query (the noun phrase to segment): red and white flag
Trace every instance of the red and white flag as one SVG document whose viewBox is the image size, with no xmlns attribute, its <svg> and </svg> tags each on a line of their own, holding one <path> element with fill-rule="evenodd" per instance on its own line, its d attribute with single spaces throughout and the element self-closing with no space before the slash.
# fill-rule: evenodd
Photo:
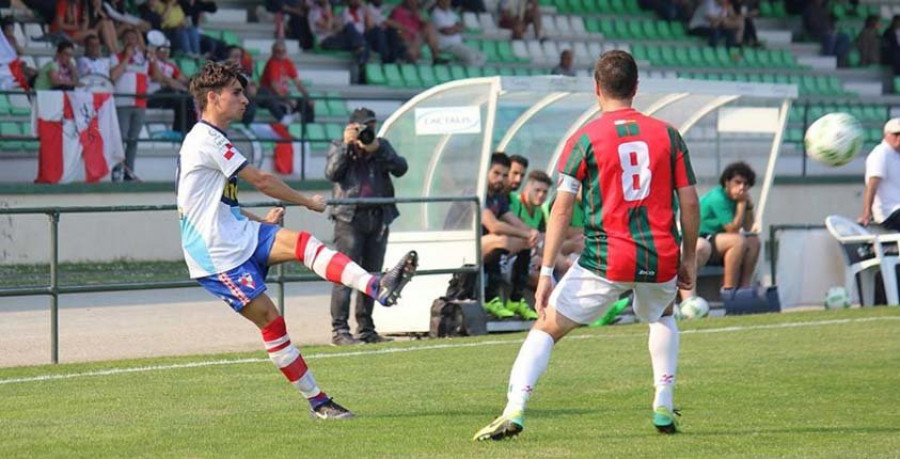
<svg viewBox="0 0 900 459">
<path fill-rule="evenodd" d="M 124 152 L 114 100 L 111 93 L 95 93 L 84 91 L 37 91 L 32 112 L 32 131 L 40 140 L 37 183 L 66 183 L 83 180 L 89 183 L 96 182 L 107 176 L 112 166 L 124 160 Z"/>
<path fill-rule="evenodd" d="M 272 123 L 268 124 L 256 124 L 252 125 L 252 130 L 259 140 L 281 140 L 274 144 L 273 169 L 278 173 L 287 175 L 293 174 L 295 169 L 295 164 L 301 156 L 301 143 L 291 135 L 287 126 L 279 123 Z M 297 140 L 293 142 L 286 142 L 286 140 Z"/>
</svg>

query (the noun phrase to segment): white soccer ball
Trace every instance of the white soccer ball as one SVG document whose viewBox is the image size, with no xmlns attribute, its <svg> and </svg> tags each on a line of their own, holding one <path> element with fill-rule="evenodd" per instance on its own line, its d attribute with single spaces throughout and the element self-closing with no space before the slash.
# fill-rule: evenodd
<svg viewBox="0 0 900 459">
<path fill-rule="evenodd" d="M 846 113 L 830 113 L 820 118 L 810 125 L 806 132 L 804 141 L 807 155 L 828 166 L 833 167 L 841 166 L 851 161 L 860 151 L 864 143 L 865 135 L 862 127 L 859 121 L 851 115 Z"/>
<path fill-rule="evenodd" d="M 850 307 L 851 303 L 850 295 L 846 288 L 841 286 L 835 286 L 828 289 L 824 300 L 824 304 L 827 309 L 838 309 Z"/>
<path fill-rule="evenodd" d="M 709 314 L 710 308 L 708 302 L 700 296 L 694 296 L 681 302 L 678 308 L 681 319 L 692 319 L 705 317 Z"/>
</svg>

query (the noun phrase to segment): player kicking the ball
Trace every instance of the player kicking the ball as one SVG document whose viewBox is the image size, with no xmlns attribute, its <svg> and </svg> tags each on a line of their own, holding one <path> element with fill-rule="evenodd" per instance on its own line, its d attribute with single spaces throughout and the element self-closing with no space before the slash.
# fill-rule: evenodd
<svg viewBox="0 0 900 459">
<path fill-rule="evenodd" d="M 416 252 L 408 252 L 396 266 L 382 275 L 369 274 L 345 255 L 328 248 L 308 233 L 282 229 L 277 225 L 283 218 L 283 208 L 271 209 L 264 219 L 240 209 L 237 198 L 237 178 L 243 179 L 261 192 L 273 198 L 300 205 L 317 212 L 325 210 L 325 200 L 319 194 L 309 197 L 294 190 L 278 178 L 252 167 L 225 135 L 225 131 L 232 122 L 241 119 L 248 103 L 244 90 L 247 82 L 236 64 L 208 62 L 190 84 L 190 91 L 201 111 L 201 119 L 185 137 L 179 155 L 177 178 L 177 198 L 183 250 L 191 276 L 210 292 L 225 301 L 235 310 L 259 327 L 270 359 L 309 402 L 312 416 L 319 419 L 344 419 L 353 417 L 353 413 L 335 402 L 320 389 L 297 348 L 291 343 L 284 321 L 267 295 L 265 281 L 269 266 L 295 260 L 329 281 L 352 287 L 374 298 L 384 306 L 392 306 L 418 266 Z"/>
<path fill-rule="evenodd" d="M 678 330 L 672 314 L 677 288 L 691 288 L 695 275 L 695 252 L 699 221 L 698 200 L 687 149 L 677 130 L 659 120 L 643 115 L 631 108 L 638 81 L 638 71 L 633 57 L 622 51 L 610 51 L 602 55 L 595 66 L 595 92 L 603 113 L 601 117 L 589 123 L 569 138 L 558 164 L 558 193 L 547 227 L 543 260 L 555 260 L 571 218 L 575 195 L 580 188 L 585 206 L 585 248 L 576 264 L 568 271 L 555 288 L 551 287 L 552 266 L 542 267 L 536 294 L 536 308 L 540 315 L 521 348 L 510 375 L 506 408 L 499 418 L 475 434 L 474 440 L 497 440 L 517 435 L 523 430 L 525 405 L 541 374 L 546 370 L 553 346 L 576 326 L 596 321 L 625 291 L 634 290 L 634 311 L 640 320 L 649 324 L 649 345 L 655 389 L 652 423 L 662 433 L 675 433 L 677 428 L 672 401 L 679 344 Z M 677 196 L 684 241 L 679 239 L 673 207 Z"/>
</svg>

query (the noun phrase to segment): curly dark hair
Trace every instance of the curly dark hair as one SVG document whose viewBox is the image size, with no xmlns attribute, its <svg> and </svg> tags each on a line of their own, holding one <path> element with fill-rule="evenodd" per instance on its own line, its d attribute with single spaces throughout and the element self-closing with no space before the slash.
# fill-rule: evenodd
<svg viewBox="0 0 900 459">
<path fill-rule="evenodd" d="M 730 164 L 722 171 L 719 182 L 723 188 L 727 182 L 736 176 L 743 176 L 747 181 L 748 187 L 753 187 L 755 184 L 756 174 L 748 164 L 742 161 L 738 161 Z"/>
<path fill-rule="evenodd" d="M 245 89 L 247 85 L 247 80 L 243 75 L 239 64 L 229 61 L 217 62 L 207 61 L 198 74 L 191 80 L 190 87 L 190 92 L 201 112 L 205 110 L 207 103 L 207 95 L 209 91 L 219 92 L 230 84 L 235 78 Z"/>
</svg>

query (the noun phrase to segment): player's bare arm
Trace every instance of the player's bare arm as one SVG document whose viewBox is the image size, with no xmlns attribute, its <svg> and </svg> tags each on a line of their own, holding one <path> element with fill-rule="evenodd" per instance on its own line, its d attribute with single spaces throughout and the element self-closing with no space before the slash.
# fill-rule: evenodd
<svg viewBox="0 0 900 459">
<path fill-rule="evenodd" d="M 265 223 L 278 224 L 282 223 L 284 214 L 284 207 L 276 207 L 269 210 L 265 217 L 261 217 L 245 209 L 241 208 L 241 214 L 251 220 Z"/>
<path fill-rule="evenodd" d="M 537 243 L 540 237 L 540 233 L 526 224 L 512 212 L 507 212 L 501 215 L 501 220 L 515 227 L 522 233 L 522 237 L 528 240 L 530 247 L 534 247 Z"/>
<path fill-rule="evenodd" d="M 696 276 L 696 248 L 699 229 L 699 199 L 694 185 L 677 189 L 679 203 L 682 234 L 682 244 L 681 261 L 678 272 L 678 288 L 686 290 L 692 289 Z"/>
<path fill-rule="evenodd" d="M 864 196 L 862 213 L 858 219 L 858 222 L 863 225 L 868 225 L 871 221 L 871 211 L 876 191 L 881 181 L 881 177 L 874 176 L 869 178 L 868 182 L 867 182 Z"/>
<path fill-rule="evenodd" d="M 248 183 L 262 193 L 270 197 L 286 202 L 303 206 L 316 212 L 324 212 L 326 205 L 326 200 L 320 195 L 308 196 L 295 190 L 290 187 L 279 178 L 269 173 L 260 170 L 248 164 L 238 173 L 238 177 Z"/>
<path fill-rule="evenodd" d="M 490 210 L 484 209 L 482 212 L 482 223 L 492 235 L 493 234 L 520 237 L 520 238 L 527 239 L 529 235 L 527 231 L 523 231 L 515 226 L 497 218 Z"/>
<path fill-rule="evenodd" d="M 535 292 L 535 309 L 543 318 L 552 287 L 551 278 L 554 266 L 545 266 L 556 259 L 560 250 L 568 228 L 571 222 L 576 194 L 559 189 L 557 195 L 555 204 L 551 210 L 544 242 L 543 262 L 537 288 Z"/>
</svg>

